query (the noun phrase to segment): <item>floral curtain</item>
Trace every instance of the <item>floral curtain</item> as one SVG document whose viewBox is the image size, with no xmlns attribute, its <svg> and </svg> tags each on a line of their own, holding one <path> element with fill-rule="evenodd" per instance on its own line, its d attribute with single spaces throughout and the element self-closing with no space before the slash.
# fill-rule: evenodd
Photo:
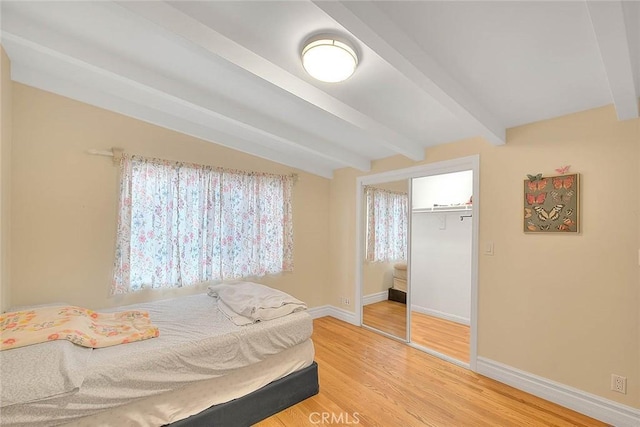
<svg viewBox="0 0 640 427">
<path fill-rule="evenodd" d="M 370 262 L 388 262 L 406 259 L 407 247 L 408 199 L 407 194 L 395 192 L 367 186 L 365 192 L 367 211 L 366 244 L 366 260 Z"/>
<path fill-rule="evenodd" d="M 121 162 L 120 200 L 114 275 L 111 292 L 115 294 L 137 291 L 144 288 L 181 287 L 209 280 L 231 279 L 293 270 L 293 229 L 291 200 L 294 177 L 227 170 L 206 166 L 124 155 Z"/>
</svg>

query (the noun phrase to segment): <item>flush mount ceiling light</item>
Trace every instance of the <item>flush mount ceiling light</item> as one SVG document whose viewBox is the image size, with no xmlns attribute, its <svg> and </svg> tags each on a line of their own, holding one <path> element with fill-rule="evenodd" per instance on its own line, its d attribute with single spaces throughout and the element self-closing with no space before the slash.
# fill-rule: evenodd
<svg viewBox="0 0 640 427">
<path fill-rule="evenodd" d="M 345 80 L 353 74 L 358 63 L 358 57 L 353 47 L 343 40 L 331 35 L 320 35 L 313 37 L 306 42 L 302 51 L 302 64 L 308 74 L 317 79 L 324 82 L 340 82 Z"/>
</svg>

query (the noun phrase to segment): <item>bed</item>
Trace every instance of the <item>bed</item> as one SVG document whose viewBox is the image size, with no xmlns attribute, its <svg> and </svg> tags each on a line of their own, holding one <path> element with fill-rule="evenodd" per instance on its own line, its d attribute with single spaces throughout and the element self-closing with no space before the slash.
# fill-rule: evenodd
<svg viewBox="0 0 640 427">
<path fill-rule="evenodd" d="M 63 355 L 55 363 L 72 365 L 70 378 L 64 379 L 71 390 L 57 396 L 5 405 L 0 411 L 0 423 L 4 426 L 51 426 L 55 425 L 86 426 L 100 425 L 173 426 L 248 426 L 317 393 L 319 388 L 312 340 L 312 321 L 307 311 L 299 311 L 282 317 L 245 326 L 236 326 L 218 308 L 218 301 L 204 293 L 180 298 L 117 308 L 148 311 L 152 321 L 160 330 L 160 337 L 137 342 L 98 349 L 87 349 L 59 340 L 1 352 L 3 385 L 12 384 L 5 376 L 18 358 L 28 363 L 30 357 L 44 362 L 32 363 L 31 380 L 36 381 L 45 375 L 37 369 L 47 371 L 43 357 L 37 351 Z"/>
</svg>

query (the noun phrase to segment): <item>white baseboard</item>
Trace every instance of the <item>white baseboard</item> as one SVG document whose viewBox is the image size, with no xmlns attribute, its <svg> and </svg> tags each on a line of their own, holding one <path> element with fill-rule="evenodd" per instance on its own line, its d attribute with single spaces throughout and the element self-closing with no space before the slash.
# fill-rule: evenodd
<svg viewBox="0 0 640 427">
<path fill-rule="evenodd" d="M 440 318 L 446 320 L 452 321 L 457 323 L 469 326 L 470 324 L 470 319 L 455 315 L 423 307 L 422 306 L 412 305 L 411 307 L 412 311 L 413 311 L 431 316 Z"/>
<path fill-rule="evenodd" d="M 322 306 L 310 308 L 307 311 L 312 318 L 313 319 L 315 319 L 323 317 L 330 316 L 333 307 L 329 305 L 326 305 Z"/>
<path fill-rule="evenodd" d="M 323 305 L 325 306 L 316 307 L 306 310 L 311 316 L 314 319 L 322 317 L 330 316 L 354 325 L 359 326 L 356 321 L 356 317 L 355 313 L 334 306 L 328 305 Z"/>
<path fill-rule="evenodd" d="M 617 427 L 635 427 L 640 426 L 640 409 L 633 408 L 581 390 L 537 376 L 533 374 L 481 357 L 477 357 L 477 372 L 491 378 L 542 398 Z"/>
<path fill-rule="evenodd" d="M 388 298 L 388 291 L 383 291 L 381 292 L 380 292 L 363 296 L 362 301 L 363 305 L 367 305 L 387 300 Z"/>
</svg>

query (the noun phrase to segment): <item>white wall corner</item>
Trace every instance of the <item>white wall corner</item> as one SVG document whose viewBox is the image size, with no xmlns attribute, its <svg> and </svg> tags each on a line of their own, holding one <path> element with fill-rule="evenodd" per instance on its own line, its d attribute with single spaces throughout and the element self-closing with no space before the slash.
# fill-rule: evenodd
<svg viewBox="0 0 640 427">
<path fill-rule="evenodd" d="M 313 319 L 329 316 L 356 326 L 360 326 L 356 320 L 356 314 L 352 312 L 333 306 L 329 305 L 323 305 L 325 306 L 315 307 L 307 310 L 310 315 Z"/>
<path fill-rule="evenodd" d="M 544 378 L 483 357 L 477 357 L 477 372 L 488 377 L 562 406 L 599 420 L 617 427 L 640 427 L 640 409 L 633 408 L 581 390 L 559 383 Z"/>
<path fill-rule="evenodd" d="M 412 304 L 411 309 L 412 311 L 439 318 L 457 323 L 463 325 L 470 326 L 470 319 L 452 314 L 436 310 L 423 307 L 418 305 Z"/>
<path fill-rule="evenodd" d="M 384 301 L 388 299 L 388 291 L 384 291 L 380 292 L 363 296 L 362 300 L 362 304 L 367 305 L 375 303 Z"/>
</svg>

